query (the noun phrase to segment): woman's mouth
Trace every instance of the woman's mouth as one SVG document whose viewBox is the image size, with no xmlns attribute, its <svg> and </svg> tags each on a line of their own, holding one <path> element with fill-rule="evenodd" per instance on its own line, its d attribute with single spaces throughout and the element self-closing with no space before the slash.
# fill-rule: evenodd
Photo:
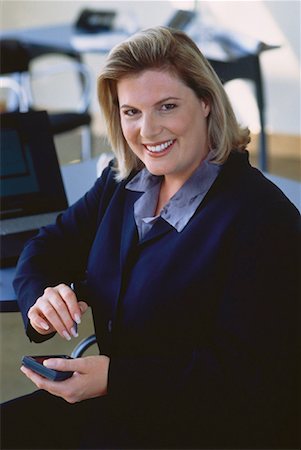
<svg viewBox="0 0 301 450">
<path fill-rule="evenodd" d="M 170 140 L 154 145 L 147 144 L 144 144 L 144 146 L 147 150 L 150 153 L 155 156 L 160 155 L 160 156 L 168 152 L 172 146 L 174 144 L 175 140 Z"/>
</svg>

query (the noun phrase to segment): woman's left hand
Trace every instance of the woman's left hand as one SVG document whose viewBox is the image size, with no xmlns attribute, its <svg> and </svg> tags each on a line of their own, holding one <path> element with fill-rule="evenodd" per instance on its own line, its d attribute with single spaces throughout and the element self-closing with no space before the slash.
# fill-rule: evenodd
<svg viewBox="0 0 301 450">
<path fill-rule="evenodd" d="M 43 389 L 56 396 L 61 397 L 69 403 L 75 403 L 80 401 L 105 395 L 107 394 L 108 372 L 110 359 L 106 356 L 100 355 L 98 356 L 90 356 L 82 358 L 71 359 L 53 358 L 47 360 L 44 365 L 52 369 L 63 371 L 74 371 L 72 377 L 63 381 L 52 381 L 43 377 L 24 366 L 21 367 L 21 371 L 40 389 Z"/>
</svg>

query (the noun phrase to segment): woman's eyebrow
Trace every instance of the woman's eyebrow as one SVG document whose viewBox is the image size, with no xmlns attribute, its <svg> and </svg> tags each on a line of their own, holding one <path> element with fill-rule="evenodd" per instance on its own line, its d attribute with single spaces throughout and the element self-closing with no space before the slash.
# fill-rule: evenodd
<svg viewBox="0 0 301 450">
<path fill-rule="evenodd" d="M 181 100 L 180 98 L 172 96 L 170 96 L 165 98 L 164 98 L 155 103 L 154 107 L 155 106 L 169 101 Z"/>
<path fill-rule="evenodd" d="M 120 106 L 120 109 L 124 108 L 128 108 L 137 109 L 136 107 L 130 105 L 124 104 Z"/>
<path fill-rule="evenodd" d="M 178 101 L 182 99 L 177 97 L 173 97 L 169 96 L 171 97 L 167 97 L 160 100 L 155 103 L 154 106 L 157 106 L 163 103 L 170 101 Z M 124 104 L 120 106 L 120 109 L 125 108 L 131 108 L 138 109 L 140 108 L 126 104 Z"/>
</svg>

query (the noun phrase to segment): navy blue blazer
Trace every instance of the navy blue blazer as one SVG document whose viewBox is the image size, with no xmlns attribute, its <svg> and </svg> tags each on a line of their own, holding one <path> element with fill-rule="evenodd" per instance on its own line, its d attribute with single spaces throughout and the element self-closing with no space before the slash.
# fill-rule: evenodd
<svg viewBox="0 0 301 450">
<path fill-rule="evenodd" d="M 92 307 L 96 333 L 101 353 L 111 356 L 108 397 L 117 416 L 127 423 L 127 431 L 134 435 L 133 441 L 152 447 L 195 447 L 270 448 L 296 446 L 298 423 L 298 328 L 298 257 L 299 213 L 280 190 L 249 164 L 247 153 L 232 152 L 205 198 L 184 230 L 179 233 L 161 218 L 139 243 L 132 207 L 141 193 L 125 190 L 127 181 L 116 183 L 112 168 L 107 168 L 88 193 L 59 217 L 56 224 L 42 229 L 37 236 L 27 244 L 20 259 L 14 284 L 29 338 L 38 341 L 44 340 L 28 325 L 27 312 L 46 287 L 85 278 L 85 298 Z"/>
</svg>

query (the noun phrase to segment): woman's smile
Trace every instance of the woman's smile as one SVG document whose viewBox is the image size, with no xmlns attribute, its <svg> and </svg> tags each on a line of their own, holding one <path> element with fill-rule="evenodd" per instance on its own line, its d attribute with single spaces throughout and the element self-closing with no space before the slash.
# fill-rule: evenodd
<svg viewBox="0 0 301 450">
<path fill-rule="evenodd" d="M 161 143 L 151 144 L 143 144 L 146 149 L 151 155 L 151 156 L 158 157 L 163 156 L 170 152 L 173 146 L 173 145 L 176 141 L 175 139 L 171 139 Z"/>
</svg>

